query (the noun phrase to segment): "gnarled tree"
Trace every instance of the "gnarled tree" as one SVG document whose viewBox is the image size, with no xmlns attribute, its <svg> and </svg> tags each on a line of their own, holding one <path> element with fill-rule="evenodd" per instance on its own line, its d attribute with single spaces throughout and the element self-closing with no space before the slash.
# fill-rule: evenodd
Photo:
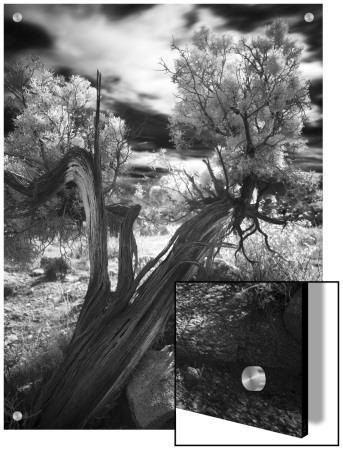
<svg viewBox="0 0 343 450">
<path fill-rule="evenodd" d="M 132 237 L 132 225 L 140 210 L 139 205 L 114 211 L 121 221 L 119 272 L 116 292 L 111 292 L 108 274 L 106 213 L 101 180 L 101 166 L 98 139 L 96 134 L 94 156 L 83 149 L 71 149 L 53 169 L 32 182 L 9 171 L 5 171 L 5 183 L 26 198 L 21 205 L 22 211 L 29 210 L 42 204 L 70 181 L 74 181 L 79 188 L 87 216 L 90 258 L 90 281 L 83 306 L 64 360 L 33 406 L 31 424 L 35 428 L 83 428 L 105 402 L 119 394 L 139 360 L 163 328 L 172 310 L 174 301 L 174 279 L 191 279 L 198 260 L 206 254 L 211 243 L 218 241 L 223 224 L 227 220 L 228 208 L 224 201 L 207 206 L 199 215 L 180 227 L 165 249 L 134 278 L 133 265 L 134 243 Z M 157 265 L 149 278 L 142 282 L 144 276 Z M 101 100 L 98 92 L 98 105 Z"/>
</svg>

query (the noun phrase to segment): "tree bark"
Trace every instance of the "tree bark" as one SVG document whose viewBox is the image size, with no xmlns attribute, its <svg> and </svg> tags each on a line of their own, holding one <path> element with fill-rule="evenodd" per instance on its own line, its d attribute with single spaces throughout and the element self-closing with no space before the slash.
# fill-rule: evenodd
<svg viewBox="0 0 343 450">
<path fill-rule="evenodd" d="M 6 175 L 7 183 L 17 190 L 24 191 L 35 205 L 43 203 L 67 182 L 74 181 L 80 189 L 86 213 L 89 235 L 90 259 L 90 281 L 83 306 L 64 360 L 51 379 L 43 389 L 33 407 L 31 424 L 32 428 L 59 429 L 84 428 L 101 406 L 114 399 L 122 390 L 140 359 L 166 324 L 174 305 L 174 281 L 191 279 L 197 268 L 196 263 L 211 250 L 211 242 L 219 243 L 223 225 L 228 219 L 231 206 L 224 200 L 207 206 L 196 216 L 181 226 L 163 251 L 134 278 L 131 258 L 135 252 L 132 230 L 132 225 L 139 212 L 138 204 L 121 212 L 120 253 L 118 286 L 115 292 L 110 292 L 107 265 L 106 231 L 105 209 L 96 191 L 93 159 L 88 153 L 79 149 L 68 152 L 56 168 L 36 182 L 30 184 L 10 174 Z M 152 274 L 142 283 L 142 279 L 148 271 L 155 268 Z"/>
<path fill-rule="evenodd" d="M 142 356 L 165 325 L 174 305 L 174 280 L 189 280 L 193 273 L 193 264 L 184 261 L 198 260 L 208 249 L 207 243 L 221 232 L 221 220 L 228 215 L 224 205 L 215 212 L 212 205 L 204 212 L 184 226 L 167 247 L 168 254 L 166 258 L 143 284 L 139 285 L 139 278 L 132 283 L 131 290 L 128 285 L 126 293 L 119 291 L 100 314 L 90 323 L 83 321 L 84 327 L 77 326 L 65 360 L 41 396 L 35 408 L 41 411 L 40 419 L 36 425 L 42 428 L 81 428 L 86 426 L 88 421 L 104 403 L 114 399 L 121 391 Z M 95 292 L 92 298 L 92 304 L 99 302 Z"/>
</svg>

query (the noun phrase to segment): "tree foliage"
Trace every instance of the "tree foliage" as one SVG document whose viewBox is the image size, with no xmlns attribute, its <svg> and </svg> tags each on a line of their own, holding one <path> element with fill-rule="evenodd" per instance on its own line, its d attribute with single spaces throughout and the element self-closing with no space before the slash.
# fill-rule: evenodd
<svg viewBox="0 0 343 450">
<path fill-rule="evenodd" d="M 204 159 L 205 172 L 201 174 L 189 174 L 184 170 L 178 174 L 185 187 L 183 192 L 190 207 L 194 208 L 226 198 L 233 206 L 235 218 L 231 225 L 241 238 L 240 250 L 246 237 L 257 231 L 261 232 L 259 220 L 284 225 L 288 222 L 300 219 L 310 199 L 317 195 L 317 186 L 311 174 L 295 169 L 291 162 L 292 154 L 306 148 L 300 135 L 310 107 L 309 82 L 302 78 L 299 67 L 302 48 L 289 36 L 286 21 L 276 20 L 266 28 L 264 35 L 250 38 L 243 37 L 236 42 L 231 36 L 213 32 L 204 26 L 194 33 L 192 46 L 183 48 L 173 43 L 172 48 L 178 55 L 174 62 L 174 69 L 169 68 L 162 60 L 162 65 L 177 86 L 176 103 L 170 127 L 173 141 L 177 149 L 182 151 L 199 142 L 212 151 L 212 157 Z M 268 206 L 267 195 L 282 198 L 279 208 L 271 210 Z M 249 224 L 244 232 L 241 226 L 247 217 Z"/>
<path fill-rule="evenodd" d="M 94 109 L 96 92 L 89 81 L 78 75 L 73 75 L 68 79 L 61 75 L 56 74 L 36 57 L 31 57 L 24 63 L 17 62 L 6 67 L 5 85 L 9 93 L 7 103 L 18 112 L 13 121 L 14 129 L 5 138 L 5 156 L 4 161 L 5 169 L 32 181 L 54 168 L 65 154 L 76 148 L 81 148 L 91 154 L 94 145 L 95 131 L 94 125 L 95 115 Z M 80 228 L 85 218 L 82 203 L 75 184 L 71 182 L 62 188 L 58 196 L 30 213 L 31 226 L 23 229 L 17 221 L 11 221 L 10 217 L 18 213 L 18 195 L 9 189 L 6 194 L 8 242 L 22 231 L 28 238 L 37 236 L 46 241 L 58 235 L 62 243 L 68 235 L 75 235 L 75 223 Z M 99 146 L 102 156 L 102 176 L 104 193 L 109 200 L 116 189 L 119 177 L 126 169 L 131 153 L 129 142 L 130 130 L 123 119 L 116 117 L 113 113 L 101 112 L 99 119 Z"/>
<path fill-rule="evenodd" d="M 5 78 L 5 84 L 11 95 L 7 101 L 21 109 L 20 113 L 14 120 L 14 130 L 5 138 L 5 165 L 32 180 L 38 175 L 49 170 L 72 148 L 79 147 L 91 153 L 94 142 L 94 121 L 95 117 L 94 106 L 96 91 L 89 81 L 78 75 L 73 75 L 67 80 L 64 76 L 56 74 L 37 58 L 30 58 L 26 64 L 18 63 L 8 66 Z M 123 170 L 131 154 L 131 150 L 128 142 L 129 130 L 124 120 L 111 113 L 100 113 L 100 126 L 99 143 L 102 156 L 102 168 L 105 194 L 114 189 L 118 176 Z"/>
</svg>

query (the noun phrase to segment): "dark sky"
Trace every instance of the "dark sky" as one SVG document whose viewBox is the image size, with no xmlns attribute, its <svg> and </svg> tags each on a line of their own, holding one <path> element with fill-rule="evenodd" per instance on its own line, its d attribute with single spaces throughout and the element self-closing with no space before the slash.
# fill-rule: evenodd
<svg viewBox="0 0 343 450">
<path fill-rule="evenodd" d="M 174 102 L 173 92 L 175 88 L 168 76 L 161 72 L 158 62 L 161 57 L 171 66 L 174 56 L 169 45 L 173 36 L 181 46 L 190 42 L 194 30 L 205 24 L 220 32 L 225 31 L 239 37 L 243 34 L 259 34 L 274 18 L 281 17 L 287 20 L 291 31 L 304 47 L 301 69 L 305 77 L 311 80 L 311 98 L 313 107 L 303 135 L 308 140 L 309 152 L 303 157 L 306 167 L 321 171 L 322 161 L 322 5 L 300 4 L 205 4 L 197 5 L 147 4 L 95 5 L 17 4 L 5 6 L 5 35 L 4 44 L 6 60 L 23 58 L 29 54 L 37 54 L 56 71 L 65 75 L 80 74 L 93 81 L 98 68 L 103 74 L 103 107 L 123 115 L 133 127 L 142 128 L 140 137 L 141 145 L 135 153 L 135 166 L 143 167 L 147 164 L 151 150 L 163 147 L 170 148 L 167 124 Z M 11 18 L 15 12 L 20 12 L 24 18 L 18 24 Z M 304 15 L 310 11 L 314 16 L 313 22 L 305 22 Z M 169 152 L 172 160 L 177 160 L 176 152 Z"/>
</svg>

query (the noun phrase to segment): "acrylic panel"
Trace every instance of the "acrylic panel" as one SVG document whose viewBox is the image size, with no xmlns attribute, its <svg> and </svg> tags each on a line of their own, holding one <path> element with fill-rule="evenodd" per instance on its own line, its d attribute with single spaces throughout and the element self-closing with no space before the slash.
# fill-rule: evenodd
<svg viewBox="0 0 343 450">
<path fill-rule="evenodd" d="M 308 314 L 307 283 L 216 283 L 176 283 L 176 407 L 211 416 L 301 438 L 307 435 L 308 407 L 307 350 L 308 346 L 307 323 Z"/>
<path fill-rule="evenodd" d="M 321 201 L 322 143 L 322 5 L 272 4 L 48 4 L 4 4 L 4 328 L 5 428 L 36 429 L 167 429 L 174 428 L 174 286 L 176 281 L 322 280 L 322 205 Z M 274 365 L 266 365 L 261 359 L 250 363 L 244 376 L 261 378 L 256 395 L 267 395 Z M 235 350 L 246 359 L 246 343 Z M 260 310 L 270 313 L 269 304 Z"/>
</svg>

